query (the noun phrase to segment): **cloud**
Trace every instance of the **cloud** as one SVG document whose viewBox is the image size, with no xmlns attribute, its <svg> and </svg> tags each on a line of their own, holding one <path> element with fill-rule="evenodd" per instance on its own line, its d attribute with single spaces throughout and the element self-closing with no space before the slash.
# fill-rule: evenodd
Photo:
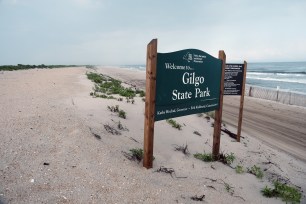
<svg viewBox="0 0 306 204">
<path fill-rule="evenodd" d="M 94 8 L 98 8 L 102 6 L 103 4 L 103 0 L 69 0 L 73 3 L 74 3 L 79 6 L 83 8 L 87 8 L 91 9 Z"/>
<path fill-rule="evenodd" d="M 9 4 L 14 5 L 18 3 L 18 0 L 0 0 L 0 3 L 4 2 L 2 3 L 6 4 Z"/>
</svg>

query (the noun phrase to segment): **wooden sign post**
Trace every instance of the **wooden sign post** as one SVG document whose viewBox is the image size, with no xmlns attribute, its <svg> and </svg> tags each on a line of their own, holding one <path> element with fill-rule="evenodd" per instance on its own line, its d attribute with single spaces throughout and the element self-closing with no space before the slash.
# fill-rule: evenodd
<svg viewBox="0 0 306 204">
<path fill-rule="evenodd" d="M 219 155 L 220 147 L 220 141 L 221 129 L 222 117 L 223 101 L 224 83 L 224 73 L 226 61 L 226 56 L 223 50 L 219 51 L 219 59 L 222 60 L 222 68 L 220 84 L 220 90 L 219 109 L 215 110 L 214 132 L 213 135 L 213 145 L 212 152 L 214 159 L 217 159 Z"/>
<path fill-rule="evenodd" d="M 153 39 L 147 46 L 147 50 L 146 71 L 146 89 L 145 106 L 145 110 L 144 133 L 144 155 L 143 166 L 147 168 L 152 168 L 153 164 L 153 152 L 154 136 L 155 106 L 156 84 L 156 74 L 157 52 L 157 39 Z"/>
<path fill-rule="evenodd" d="M 241 131 L 242 123 L 243 112 L 244 100 L 245 87 L 246 77 L 247 63 L 248 62 L 244 61 L 243 78 L 242 88 L 240 101 L 239 116 L 238 122 L 237 135 L 237 142 L 240 142 Z"/>
</svg>

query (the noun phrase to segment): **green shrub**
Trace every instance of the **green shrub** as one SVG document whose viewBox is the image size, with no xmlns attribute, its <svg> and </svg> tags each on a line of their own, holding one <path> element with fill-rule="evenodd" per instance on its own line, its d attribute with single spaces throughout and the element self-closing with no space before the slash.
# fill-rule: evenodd
<svg viewBox="0 0 306 204">
<path fill-rule="evenodd" d="M 169 123 L 168 124 L 172 125 L 172 127 L 177 128 L 175 129 L 181 130 L 182 125 L 176 122 L 175 120 L 171 119 L 169 119 L 165 120 Z"/>
<path fill-rule="evenodd" d="M 251 166 L 251 169 L 248 169 L 248 172 L 256 176 L 257 178 L 262 179 L 263 177 L 263 172 L 259 166 L 258 168 L 255 164 L 252 168 Z"/>
<path fill-rule="evenodd" d="M 101 83 L 105 80 L 104 79 L 101 75 L 95 73 L 89 72 L 91 73 L 86 73 L 88 79 L 96 83 Z"/>
<path fill-rule="evenodd" d="M 95 86 L 95 91 L 110 95 L 111 94 L 118 94 L 121 96 L 132 98 L 136 96 L 136 92 L 132 89 L 130 88 L 126 88 L 121 85 L 122 82 L 119 80 L 115 79 L 111 77 L 105 76 L 103 74 L 99 74 L 90 72 L 86 74 L 88 78 L 89 79 L 94 82 L 96 83 Z M 140 93 L 144 92 L 142 91 L 143 92 L 138 92 Z"/>
<path fill-rule="evenodd" d="M 230 193 L 232 196 L 234 193 L 234 188 L 233 190 L 234 186 L 233 188 L 230 184 L 224 182 L 224 184 L 226 191 Z"/>
<path fill-rule="evenodd" d="M 108 109 L 112 112 L 119 112 L 119 105 L 115 105 L 117 106 L 107 106 Z"/>
<path fill-rule="evenodd" d="M 212 154 L 208 154 L 204 153 L 203 154 L 201 153 L 198 153 L 194 154 L 194 157 L 197 159 L 201 160 L 205 162 L 210 162 L 214 161 L 213 156 Z"/>
<path fill-rule="evenodd" d="M 266 186 L 265 188 L 261 190 L 262 194 L 266 197 L 270 197 L 269 198 L 276 196 L 274 190 L 273 189 Z"/>
<path fill-rule="evenodd" d="M 209 111 L 211 112 L 207 112 L 206 115 L 209 116 L 209 117 L 214 119 L 215 117 L 215 111 Z"/>
<path fill-rule="evenodd" d="M 238 173 L 239 174 L 244 173 L 244 170 L 243 166 L 237 165 L 235 169 L 236 173 Z"/>
<path fill-rule="evenodd" d="M 119 110 L 118 116 L 121 118 L 126 119 L 126 112 L 123 110 Z"/>
<path fill-rule="evenodd" d="M 142 90 L 137 89 L 136 92 L 137 95 L 138 93 L 140 97 L 144 97 L 145 96 L 145 92 Z"/>
<path fill-rule="evenodd" d="M 300 203 L 301 196 L 302 196 L 300 191 L 293 187 L 291 187 L 285 184 L 283 184 L 277 181 L 274 181 L 274 189 L 267 187 L 267 186 L 263 189 L 261 191 L 264 197 L 280 197 L 283 201 L 287 203 L 287 202 L 296 203 Z"/>
<path fill-rule="evenodd" d="M 139 148 L 137 149 L 134 148 L 129 150 L 131 152 L 132 156 L 133 157 L 139 161 L 141 161 L 143 158 L 143 150 Z"/>
<path fill-rule="evenodd" d="M 225 157 L 225 159 L 226 163 L 230 165 L 231 164 L 232 164 L 235 159 L 234 153 L 231 152 L 230 154 L 226 154 Z"/>
</svg>

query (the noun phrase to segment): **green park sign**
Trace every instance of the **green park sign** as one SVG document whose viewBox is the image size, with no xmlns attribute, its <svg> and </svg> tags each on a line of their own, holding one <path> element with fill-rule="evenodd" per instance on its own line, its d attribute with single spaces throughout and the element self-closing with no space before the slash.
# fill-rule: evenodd
<svg viewBox="0 0 306 204">
<path fill-rule="evenodd" d="M 224 83 L 224 72 L 226 61 L 226 56 L 223 50 L 219 50 L 219 59 L 215 58 L 208 54 L 200 50 L 194 49 L 187 49 L 169 53 L 157 53 L 157 39 L 152 39 L 147 46 L 146 69 L 146 89 L 144 123 L 144 149 L 143 166 L 151 169 L 153 165 L 154 127 L 155 122 L 160 120 L 215 110 L 214 126 L 212 152 L 214 160 L 219 157 L 221 129 L 222 114 Z"/>
<path fill-rule="evenodd" d="M 157 53 L 156 78 L 155 114 L 155 121 L 187 115 L 206 112 L 218 109 L 219 107 L 220 89 L 220 85 L 222 66 L 222 60 L 216 58 L 200 50 L 194 49 L 187 49 L 169 53 Z"/>
</svg>

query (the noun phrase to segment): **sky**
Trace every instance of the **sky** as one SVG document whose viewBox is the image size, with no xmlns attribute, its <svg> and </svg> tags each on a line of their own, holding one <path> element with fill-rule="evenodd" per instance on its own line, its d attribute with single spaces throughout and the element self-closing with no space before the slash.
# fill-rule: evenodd
<svg viewBox="0 0 306 204">
<path fill-rule="evenodd" d="M 163 53 L 192 48 L 199 49 L 217 58 L 219 50 L 224 50 L 227 57 L 227 62 L 273 62 L 306 61 L 306 0 L 300 0 L 162 0 L 0 0 L 0 65 L 17 64 L 35 64 L 120 65 L 145 64 L 147 44 L 154 38 L 158 38 L 158 52 Z"/>
</svg>

